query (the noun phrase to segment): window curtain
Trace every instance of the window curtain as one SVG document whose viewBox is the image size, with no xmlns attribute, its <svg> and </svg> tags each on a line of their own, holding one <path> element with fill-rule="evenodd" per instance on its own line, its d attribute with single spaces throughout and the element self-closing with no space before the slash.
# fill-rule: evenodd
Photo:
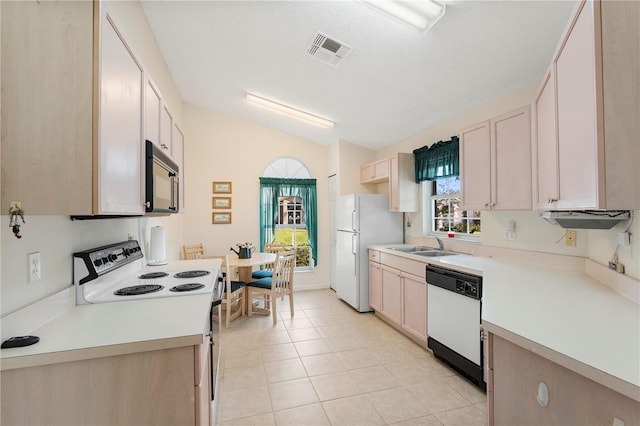
<svg viewBox="0 0 640 426">
<path fill-rule="evenodd" d="M 263 248 L 265 243 L 269 243 L 274 241 L 276 220 L 278 215 L 279 203 L 278 201 L 279 197 L 300 197 L 302 200 L 302 206 L 304 213 L 314 264 L 318 266 L 317 251 L 317 202 L 316 179 L 294 179 L 274 178 L 260 177 L 260 247 Z"/>
<path fill-rule="evenodd" d="M 459 138 L 453 135 L 449 141 L 440 141 L 434 144 L 429 147 L 425 146 L 413 151 L 415 158 L 415 182 L 419 183 L 425 180 L 434 180 L 439 178 L 459 175 Z"/>
</svg>

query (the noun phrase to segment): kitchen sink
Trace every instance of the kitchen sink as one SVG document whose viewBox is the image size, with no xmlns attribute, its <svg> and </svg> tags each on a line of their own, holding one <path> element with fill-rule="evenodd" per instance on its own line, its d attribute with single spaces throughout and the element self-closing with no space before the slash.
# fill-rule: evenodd
<svg viewBox="0 0 640 426">
<path fill-rule="evenodd" d="M 441 250 L 425 250 L 423 251 L 415 251 L 410 253 L 413 254 L 428 257 L 447 256 L 451 255 L 455 255 L 459 254 L 451 251 Z"/>
<path fill-rule="evenodd" d="M 388 247 L 388 249 L 402 252 L 407 253 L 413 253 L 413 252 L 429 250 L 430 249 L 429 247 L 417 246 L 401 246 L 399 247 Z"/>
</svg>

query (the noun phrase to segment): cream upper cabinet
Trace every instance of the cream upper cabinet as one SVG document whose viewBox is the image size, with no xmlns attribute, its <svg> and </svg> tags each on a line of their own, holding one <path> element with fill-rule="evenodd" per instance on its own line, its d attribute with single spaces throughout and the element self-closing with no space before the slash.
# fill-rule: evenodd
<svg viewBox="0 0 640 426">
<path fill-rule="evenodd" d="M 179 211 L 184 213 L 185 203 L 185 190 L 184 192 L 185 182 L 184 157 L 184 135 L 178 125 L 174 122 L 173 126 L 172 145 L 172 157 L 178 166 L 179 172 Z"/>
<path fill-rule="evenodd" d="M 413 153 L 398 153 L 390 157 L 389 162 L 389 196 L 390 210 L 394 212 L 413 212 L 418 211 L 418 186 L 415 182 L 415 161 Z"/>
<path fill-rule="evenodd" d="M 7 212 L 10 200 L 20 201 L 27 214 L 39 215 L 143 214 L 142 185 L 142 100 L 144 89 L 142 68 L 103 4 L 90 2 L 47 1 L 43 2 L 7 2 L 2 5 L 2 151 L 2 209 Z"/>
<path fill-rule="evenodd" d="M 144 77 L 144 70 L 119 31 L 107 9 L 101 12 L 100 38 L 101 42 L 100 55 L 100 84 L 98 158 L 97 188 L 98 194 L 98 214 L 144 214 L 143 201 L 142 174 L 144 157 L 142 152 Z"/>
<path fill-rule="evenodd" d="M 147 78 L 147 83 L 145 87 L 145 140 L 148 140 L 159 146 L 160 142 L 160 125 L 162 109 L 162 99 L 159 91 L 150 78 Z"/>
<path fill-rule="evenodd" d="M 532 208 L 531 139 L 530 107 L 526 106 L 492 119 L 464 129 L 460 132 L 461 188 L 463 208 L 470 210 L 528 210 Z"/>
<path fill-rule="evenodd" d="M 161 109 L 160 130 L 160 142 L 159 146 L 164 150 L 167 155 L 171 156 L 172 152 L 173 126 L 173 117 L 164 101 Z"/>
<path fill-rule="evenodd" d="M 536 148 L 537 160 L 537 191 L 536 204 L 539 209 L 544 209 L 554 205 L 558 199 L 558 164 L 555 97 L 555 73 L 552 68 L 546 75 L 541 88 L 535 100 L 535 115 L 537 142 Z"/>
<path fill-rule="evenodd" d="M 383 182 L 388 181 L 389 177 L 389 159 L 385 158 L 374 162 L 363 165 L 360 168 L 360 184 L 371 183 L 379 183 Z"/>
<path fill-rule="evenodd" d="M 550 84 L 546 79 L 538 97 L 538 104 L 544 103 L 542 110 L 555 106 L 557 142 L 557 197 L 540 194 L 542 207 L 549 209 L 640 209 L 640 192 L 636 189 L 640 178 L 640 145 L 637 140 L 640 129 L 638 114 L 640 107 L 640 91 L 632 89 L 640 86 L 640 2 L 615 2 L 581 1 L 576 7 L 551 65 L 551 76 L 555 75 L 555 93 L 546 87 Z M 551 112 L 546 110 L 544 119 L 537 124 L 544 149 L 552 143 L 553 132 L 549 129 Z M 553 157 L 542 157 L 539 149 L 538 176 L 556 167 Z M 544 98 L 555 95 L 554 102 Z"/>
</svg>

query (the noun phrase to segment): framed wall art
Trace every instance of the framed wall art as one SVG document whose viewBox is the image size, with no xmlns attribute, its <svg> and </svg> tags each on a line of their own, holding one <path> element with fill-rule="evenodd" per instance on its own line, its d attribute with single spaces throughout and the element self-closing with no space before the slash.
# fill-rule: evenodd
<svg viewBox="0 0 640 426">
<path fill-rule="evenodd" d="M 213 212 L 212 215 L 212 224 L 231 224 L 232 218 L 232 213 L 230 212 Z"/>
<path fill-rule="evenodd" d="M 230 194 L 232 191 L 232 183 L 230 182 L 219 182 L 214 181 L 212 184 L 213 193 L 223 193 Z"/>
<path fill-rule="evenodd" d="M 212 198 L 212 208 L 215 209 L 231 209 L 232 207 L 232 198 L 230 197 L 219 197 L 215 196 L 213 197 Z"/>
</svg>

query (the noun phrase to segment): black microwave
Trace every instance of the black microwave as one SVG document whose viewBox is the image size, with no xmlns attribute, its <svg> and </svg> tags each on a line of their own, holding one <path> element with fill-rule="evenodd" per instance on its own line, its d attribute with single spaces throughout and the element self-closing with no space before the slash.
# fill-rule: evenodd
<svg viewBox="0 0 640 426">
<path fill-rule="evenodd" d="M 177 213 L 179 210 L 179 169 L 176 163 L 163 152 L 160 148 L 150 141 L 146 139 L 145 148 L 145 204 L 147 213 Z"/>
</svg>

